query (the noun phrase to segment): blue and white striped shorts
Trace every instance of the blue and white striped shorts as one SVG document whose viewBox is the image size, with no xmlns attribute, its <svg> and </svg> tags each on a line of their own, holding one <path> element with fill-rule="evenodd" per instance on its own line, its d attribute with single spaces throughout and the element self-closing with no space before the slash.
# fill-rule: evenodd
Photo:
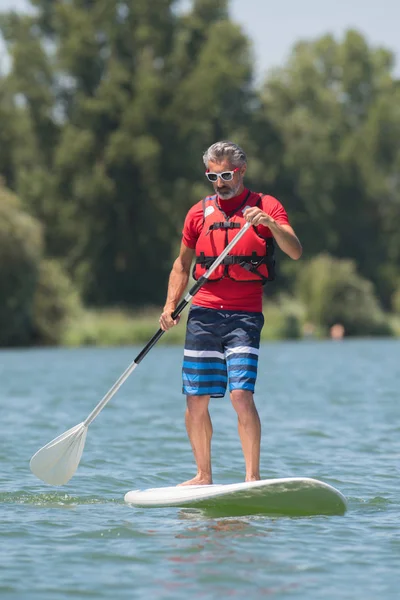
<svg viewBox="0 0 400 600">
<path fill-rule="evenodd" d="M 209 395 L 213 397 L 224 397 L 229 380 L 229 391 L 240 389 L 254 391 L 257 374 L 260 336 L 264 321 L 263 314 L 258 312 L 226 311 L 192 306 L 188 317 L 182 374 L 183 374 L 183 393 L 187 395 Z"/>
</svg>

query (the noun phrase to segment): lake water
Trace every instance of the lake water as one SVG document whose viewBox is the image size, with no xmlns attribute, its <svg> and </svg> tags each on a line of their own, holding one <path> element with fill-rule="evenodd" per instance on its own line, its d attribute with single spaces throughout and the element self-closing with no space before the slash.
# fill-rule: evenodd
<svg viewBox="0 0 400 600">
<path fill-rule="evenodd" d="M 64 488 L 49 487 L 30 474 L 29 461 L 33 452 L 86 417 L 142 348 L 0 351 L 1 442 L 0 503 L 1 536 L 0 557 L 0 599 L 65 600 L 70 598 L 123 599 L 198 599 L 244 598 L 357 599 L 398 599 L 400 579 L 400 340 L 349 340 L 269 343 L 262 346 L 256 398 L 263 427 L 262 478 L 304 476 L 321 479 L 337 487 L 348 499 L 348 511 L 344 516 L 299 518 L 262 516 L 215 519 L 177 509 L 135 509 L 123 503 L 124 492 L 132 489 L 173 485 L 194 475 L 194 465 L 183 421 L 184 399 L 180 391 L 181 347 L 155 347 L 90 426 L 82 460 L 74 477 Z M 241 482 L 244 470 L 235 416 L 228 397 L 212 401 L 214 483 Z"/>
</svg>

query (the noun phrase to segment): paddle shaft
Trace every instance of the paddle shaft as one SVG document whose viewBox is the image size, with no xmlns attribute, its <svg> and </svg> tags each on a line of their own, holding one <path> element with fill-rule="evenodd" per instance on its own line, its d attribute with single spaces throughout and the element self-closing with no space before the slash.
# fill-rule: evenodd
<svg viewBox="0 0 400 600">
<path fill-rule="evenodd" d="M 104 397 L 84 421 L 84 425 L 88 426 L 97 416 L 143 359 L 162 336 L 166 332 L 160 328 L 149 341 L 146 345 L 124 372 L 114 384 Z M 206 282 L 212 274 L 222 262 L 227 255 L 249 228 L 251 224 L 247 222 L 244 226 L 226 247 L 217 259 L 213 263 L 203 276 L 200 277 L 181 301 L 175 310 L 172 314 L 172 318 L 175 319 L 179 316 L 194 296 Z"/>
</svg>

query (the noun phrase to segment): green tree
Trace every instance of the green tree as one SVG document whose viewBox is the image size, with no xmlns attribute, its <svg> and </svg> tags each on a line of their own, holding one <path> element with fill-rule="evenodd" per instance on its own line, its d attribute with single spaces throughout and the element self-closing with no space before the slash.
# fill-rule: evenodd
<svg viewBox="0 0 400 600">
<path fill-rule="evenodd" d="M 240 134 L 246 127 L 251 110 L 251 59 L 248 40 L 229 20 L 227 0 L 195 0 L 189 12 L 183 14 L 177 10 L 179 4 L 171 0 L 133 0 L 123 3 L 111 0 L 49 2 L 45 0 L 35 0 L 36 15 L 4 17 L 1 25 L 14 63 L 9 82 L 16 94 L 23 98 L 27 108 L 28 156 L 38 155 L 29 168 L 18 166 L 19 189 L 30 210 L 44 222 L 47 254 L 60 258 L 77 282 L 87 301 L 93 304 L 141 304 L 163 301 L 165 284 L 186 208 L 209 189 L 198 183 L 202 152 L 214 139 Z"/>
<path fill-rule="evenodd" d="M 39 267 L 42 256 L 42 230 L 39 222 L 24 212 L 17 197 L 3 187 L 0 187 L 0 338 L 0 346 L 11 346 L 24 345 L 30 343 L 32 332 L 33 322 L 32 305 L 38 279 Z"/>
<path fill-rule="evenodd" d="M 11 71 L 1 82 L 8 102 L 2 104 L 6 113 L 0 112 L 0 122 L 5 122 L 2 131 L 8 131 L 9 145 L 3 147 L 9 154 L 9 161 L 3 158 L 2 149 L 0 153 L 0 171 L 7 183 L 17 194 L 29 211 L 45 225 L 54 222 L 56 211 L 54 177 L 52 173 L 53 157 L 59 135 L 59 124 L 55 116 L 55 86 L 53 81 L 51 59 L 45 50 L 34 18 L 24 14 L 11 13 L 0 16 L 0 27 L 10 55 L 12 67 Z M 49 228 L 44 227 L 45 242 Z"/>
<path fill-rule="evenodd" d="M 399 274 L 400 237 L 395 224 L 400 216 L 400 181 L 398 175 L 400 151 L 397 143 L 400 125 L 400 89 L 392 73 L 394 61 L 392 54 L 384 49 L 369 47 L 362 35 L 350 30 L 341 42 L 329 35 L 312 42 L 300 42 L 295 46 L 287 64 L 277 70 L 266 80 L 262 94 L 262 111 L 267 122 L 273 124 L 276 151 L 275 172 L 270 172 L 272 188 L 283 200 L 293 216 L 293 222 L 303 242 L 308 257 L 324 250 L 338 257 L 350 257 L 356 260 L 360 273 L 374 281 L 380 298 L 388 307 L 393 290 L 393 285 Z M 264 149 L 260 146 L 261 157 Z"/>
<path fill-rule="evenodd" d="M 15 132 L 17 114 L 13 102 L 12 95 L 9 91 L 6 84 L 5 78 L 0 76 L 0 171 L 3 182 L 10 188 L 15 185 L 14 152 L 15 148 L 14 132 Z"/>
</svg>

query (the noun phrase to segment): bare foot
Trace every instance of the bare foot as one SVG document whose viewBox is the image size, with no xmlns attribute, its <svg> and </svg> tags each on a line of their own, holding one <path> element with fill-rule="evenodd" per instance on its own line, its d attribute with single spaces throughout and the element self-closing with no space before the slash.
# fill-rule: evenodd
<svg viewBox="0 0 400 600">
<path fill-rule="evenodd" d="M 208 485 L 212 484 L 212 478 L 203 476 L 196 475 L 194 478 L 179 484 L 177 485 L 179 486 L 200 485 Z"/>
</svg>

